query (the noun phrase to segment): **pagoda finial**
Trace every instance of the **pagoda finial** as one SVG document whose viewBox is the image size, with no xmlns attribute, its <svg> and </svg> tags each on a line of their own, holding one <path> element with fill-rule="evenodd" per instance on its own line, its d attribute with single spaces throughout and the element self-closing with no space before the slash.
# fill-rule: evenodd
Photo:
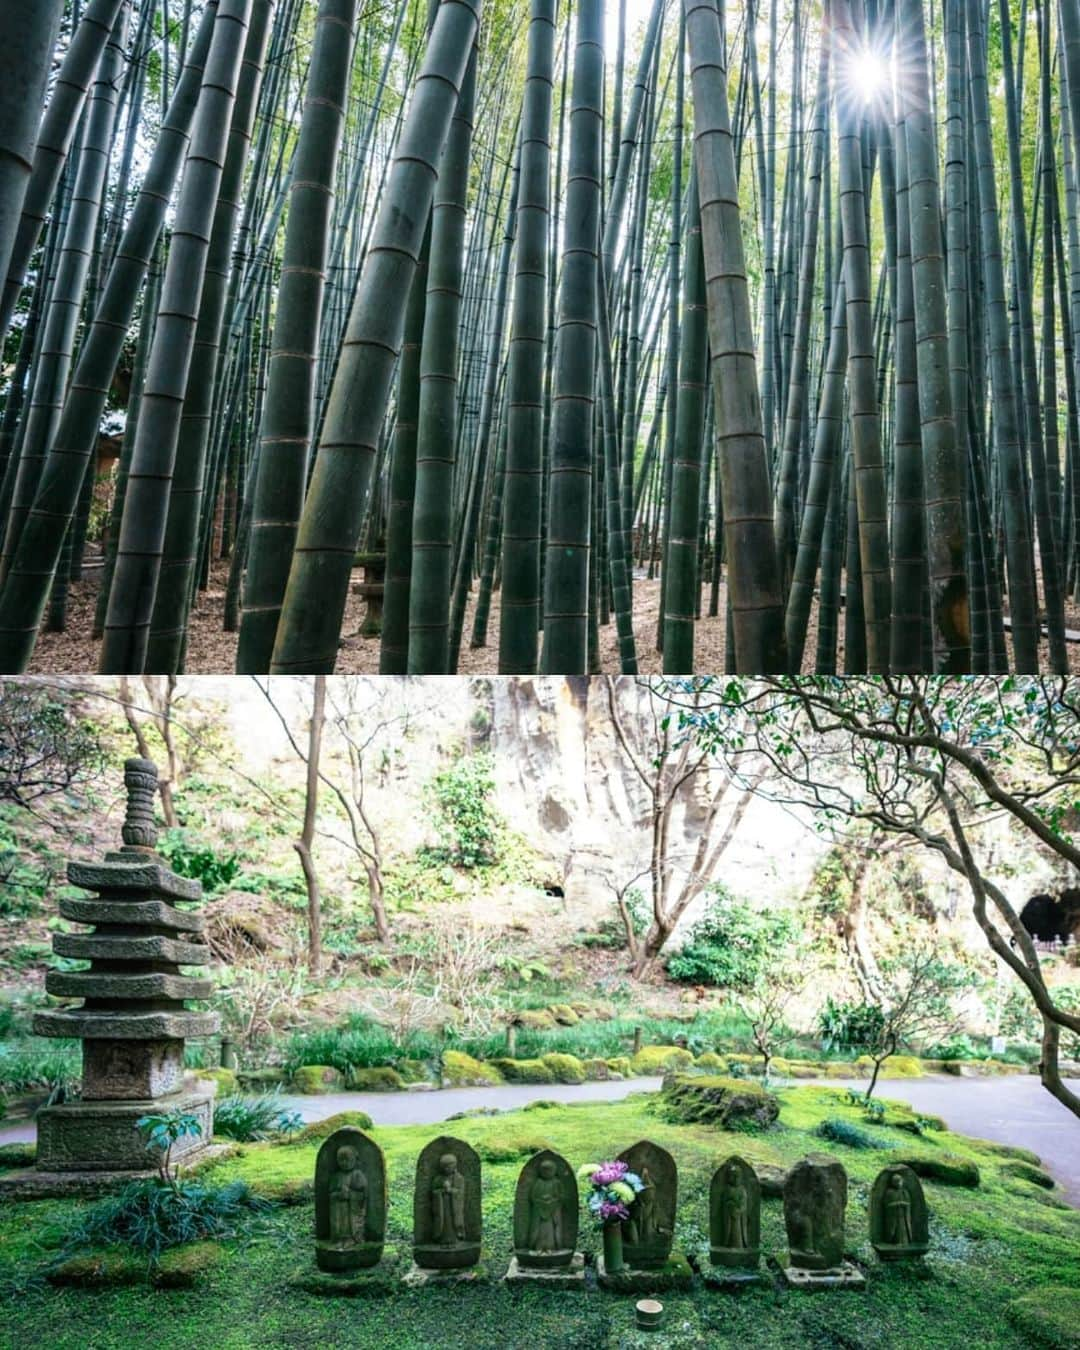
<svg viewBox="0 0 1080 1350">
<path fill-rule="evenodd" d="M 124 776 L 127 793 L 126 815 L 122 830 L 124 851 L 153 852 L 157 841 L 157 829 L 154 817 L 154 800 L 158 783 L 158 770 L 153 761 L 138 757 L 126 759 Z"/>
</svg>

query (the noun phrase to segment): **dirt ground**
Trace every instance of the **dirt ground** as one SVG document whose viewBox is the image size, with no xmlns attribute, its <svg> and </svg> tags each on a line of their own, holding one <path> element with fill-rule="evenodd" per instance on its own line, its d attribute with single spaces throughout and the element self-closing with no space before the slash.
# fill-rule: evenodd
<svg viewBox="0 0 1080 1350">
<path fill-rule="evenodd" d="M 79 674 L 97 671 L 98 642 L 90 636 L 100 570 L 90 566 L 85 580 L 71 584 L 68 631 L 62 634 L 44 633 L 39 639 L 30 668 L 31 673 Z M 186 674 L 233 673 L 237 635 L 221 631 L 228 565 L 220 562 L 213 570 L 209 589 L 200 596 L 189 634 Z M 638 576 L 634 583 L 634 625 L 639 674 L 662 674 L 662 660 L 655 643 L 661 583 Z M 336 667 L 337 673 L 378 674 L 380 640 L 359 636 L 366 602 L 351 593 L 347 604 L 340 655 Z M 475 590 L 467 607 L 459 673 L 467 675 L 497 675 L 499 604 L 499 592 L 493 595 L 486 647 L 474 649 L 468 645 L 476 597 Z M 717 673 L 725 670 L 725 584 L 720 585 L 720 618 L 703 618 L 696 626 L 694 673 Z M 600 629 L 600 655 L 603 672 L 615 673 L 619 670 L 617 632 L 613 621 Z M 811 614 L 803 673 L 812 673 L 816 639 L 816 613 Z M 1080 674 L 1080 643 L 1069 643 L 1070 668 Z M 1067 628 L 1080 630 L 1080 609 L 1069 605 L 1066 616 Z M 838 661 L 843 668 L 843 625 L 841 617 Z M 1042 645 L 1042 661 L 1049 661 L 1046 641 Z"/>
</svg>

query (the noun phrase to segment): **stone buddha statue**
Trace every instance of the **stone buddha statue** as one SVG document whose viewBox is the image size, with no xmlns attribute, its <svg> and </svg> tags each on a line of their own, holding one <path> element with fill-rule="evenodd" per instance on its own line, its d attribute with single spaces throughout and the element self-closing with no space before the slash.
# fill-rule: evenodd
<svg viewBox="0 0 1080 1350">
<path fill-rule="evenodd" d="M 357 1151 L 349 1145 L 344 1145 L 337 1150 L 335 1158 L 335 1170 L 330 1178 L 329 1199 L 330 1236 L 336 1242 L 364 1242 L 366 1234 L 369 1186 L 366 1175 L 360 1166 Z"/>
<path fill-rule="evenodd" d="M 431 1197 L 432 1241 L 443 1246 L 453 1246 L 465 1240 L 465 1177 L 459 1172 L 457 1159 L 453 1153 L 446 1153 L 440 1157 L 437 1171 L 431 1186 Z"/>
</svg>

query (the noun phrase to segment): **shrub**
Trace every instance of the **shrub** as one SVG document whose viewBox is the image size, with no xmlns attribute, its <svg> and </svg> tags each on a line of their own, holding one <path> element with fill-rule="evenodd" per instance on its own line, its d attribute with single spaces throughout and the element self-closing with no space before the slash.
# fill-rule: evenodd
<svg viewBox="0 0 1080 1350">
<path fill-rule="evenodd" d="M 630 1058 L 625 1056 L 616 1056 L 607 1059 L 607 1066 L 611 1073 L 619 1076 L 624 1079 L 631 1077 L 633 1074 L 633 1067 Z"/>
<path fill-rule="evenodd" d="M 40 1088 L 47 1088 L 55 1099 L 60 1099 L 72 1090 L 81 1077 L 81 1057 L 77 1041 L 32 1038 L 0 1045 L 0 1095 L 12 1095 Z"/>
<path fill-rule="evenodd" d="M 866 1003 L 836 1002 L 830 995 L 818 1015 L 818 1024 L 823 1046 L 826 1053 L 836 1050 L 860 1049 L 875 1042 L 882 1032 L 884 1021 L 883 1013 L 878 1006 Z"/>
<path fill-rule="evenodd" d="M 719 886 L 712 888 L 712 898 L 706 913 L 692 928 L 685 943 L 667 962 L 667 973 L 675 981 L 748 992 L 762 976 L 769 961 L 795 940 L 797 929 L 793 916 L 785 911 L 756 909 Z"/>
<path fill-rule="evenodd" d="M 164 831 L 158 841 L 157 850 L 165 859 L 172 870 L 181 876 L 198 880 L 209 894 L 224 890 L 238 877 L 242 867 L 242 855 L 235 853 L 225 853 L 198 840 L 187 831 L 175 828 Z"/>
<path fill-rule="evenodd" d="M 386 1028 L 362 1014 L 353 1014 L 343 1025 L 336 1027 L 323 1027 L 294 1035 L 289 1042 L 285 1058 L 286 1069 L 293 1070 L 303 1065 L 319 1064 L 331 1066 L 346 1076 L 352 1069 L 386 1066 L 397 1067 L 402 1060 L 436 1061 L 440 1052 L 439 1042 L 432 1034 L 416 1031 L 399 1040 Z"/>
<path fill-rule="evenodd" d="M 826 1118 L 816 1128 L 815 1133 L 822 1138 L 834 1143 L 857 1149 L 867 1149 L 883 1147 L 879 1142 L 851 1122 L 836 1118 Z"/>
<path fill-rule="evenodd" d="M 285 1109 L 277 1090 L 256 1096 L 230 1095 L 216 1103 L 214 1111 L 214 1133 L 242 1142 L 258 1141 L 278 1135 L 291 1135 L 301 1128 L 302 1120 L 299 1113 Z"/>
<path fill-rule="evenodd" d="M 498 861 L 500 828 L 489 802 L 494 789 L 493 760 L 489 754 L 475 754 L 462 757 L 436 775 L 428 789 L 442 826 L 439 834 L 450 839 L 449 846 L 442 845 L 424 850 L 428 858 L 464 868 L 487 867 Z"/>
<path fill-rule="evenodd" d="M 128 1247 L 143 1253 L 155 1263 L 162 1251 L 185 1243 L 234 1238 L 250 1231 L 273 1210 L 269 1202 L 255 1194 L 245 1182 L 237 1181 L 218 1188 L 184 1180 L 167 1187 L 151 1179 L 128 1184 L 119 1194 L 93 1205 L 69 1234 L 64 1249 L 65 1257 L 85 1248 Z"/>
</svg>

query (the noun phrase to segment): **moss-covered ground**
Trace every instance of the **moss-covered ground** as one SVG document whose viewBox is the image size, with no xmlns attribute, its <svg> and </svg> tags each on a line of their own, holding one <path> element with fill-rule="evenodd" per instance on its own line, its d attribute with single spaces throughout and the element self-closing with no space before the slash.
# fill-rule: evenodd
<svg viewBox="0 0 1080 1350">
<path fill-rule="evenodd" d="M 268 1233 L 224 1249 L 185 1289 L 154 1288 L 148 1283 L 103 1289 L 57 1288 L 31 1277 L 46 1270 L 60 1230 L 72 1225 L 77 1206 L 70 1202 L 4 1203 L 0 1214 L 0 1345 L 94 1348 L 153 1345 L 164 1350 L 230 1350 L 243 1347 L 352 1347 L 405 1350 L 675 1347 L 880 1347 L 884 1350 L 930 1350 L 1080 1345 L 1080 1215 L 1010 1165 L 1024 1158 L 1017 1152 L 937 1130 L 920 1136 L 898 1127 L 911 1115 L 901 1106 L 889 1110 L 893 1124 L 867 1126 L 843 1093 L 818 1087 L 785 1090 L 778 1124 L 765 1133 L 724 1133 L 709 1125 L 672 1123 L 656 1098 L 637 1096 L 618 1103 L 532 1108 L 511 1114 L 469 1117 L 441 1125 L 375 1129 L 387 1158 L 391 1198 L 387 1257 L 368 1297 L 327 1297 L 313 1280 L 312 1207 L 308 1200 L 282 1208 Z M 644 1135 L 672 1150 L 681 1171 L 677 1242 L 694 1261 L 706 1261 L 706 1195 L 712 1168 L 734 1150 L 756 1163 L 785 1166 L 813 1150 L 841 1157 L 849 1171 L 848 1250 L 868 1272 L 865 1292 L 809 1295 L 767 1287 L 733 1296 L 698 1288 L 687 1294 L 666 1294 L 663 1331 L 635 1332 L 632 1300 L 587 1287 L 583 1292 L 508 1289 L 500 1282 L 509 1255 L 513 1190 L 522 1161 L 536 1148 L 549 1143 L 576 1165 L 615 1154 Z M 422 1145 L 439 1133 L 455 1133 L 475 1144 L 484 1159 L 484 1281 L 404 1292 L 395 1280 L 408 1261 L 413 1166 Z M 981 1183 L 974 1189 L 925 1181 L 932 1217 L 932 1248 L 923 1268 L 882 1267 L 867 1243 L 867 1199 L 873 1176 L 889 1160 L 947 1154 L 977 1166 Z M 244 1178 L 264 1194 L 296 1199 L 313 1174 L 317 1139 L 286 1145 L 252 1145 L 214 1167 L 206 1179 Z M 828 1143 L 814 1132 L 825 1118 L 845 1118 L 864 1127 L 876 1146 L 856 1149 Z M 763 1247 L 770 1256 L 784 1249 L 781 1204 L 771 1198 L 763 1203 Z M 589 1254 L 598 1251 L 600 1235 L 585 1225 L 579 1243 Z"/>
</svg>

